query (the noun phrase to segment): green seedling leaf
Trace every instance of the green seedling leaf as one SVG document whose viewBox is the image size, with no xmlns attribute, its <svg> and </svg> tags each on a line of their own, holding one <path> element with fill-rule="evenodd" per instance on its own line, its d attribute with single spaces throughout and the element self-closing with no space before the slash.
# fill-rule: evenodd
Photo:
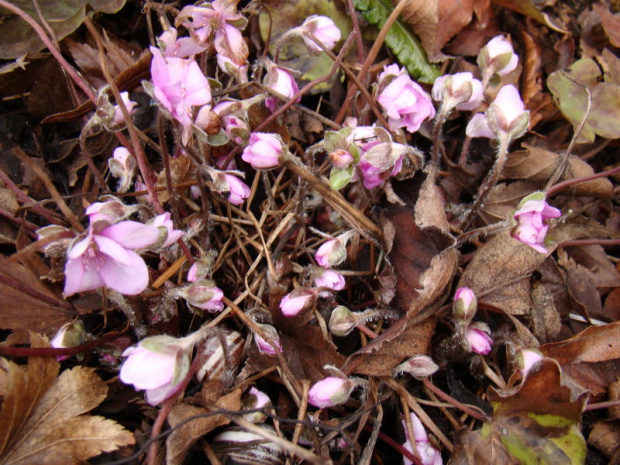
<svg viewBox="0 0 620 465">
<path fill-rule="evenodd" d="M 339 190 L 345 187 L 350 181 L 353 175 L 354 171 L 354 166 L 347 167 L 349 168 L 343 169 L 333 168 L 330 174 L 329 184 L 332 190 Z"/>
<path fill-rule="evenodd" d="M 419 40 L 403 22 L 397 20 L 391 28 L 386 37 L 385 42 L 392 51 L 397 57 L 399 61 L 408 71 L 411 76 L 421 82 L 429 84 L 433 83 L 440 75 L 440 71 L 438 67 L 429 63 L 427 56 Z M 388 18 L 393 8 L 391 5 L 383 0 L 354 0 L 354 7 L 361 13 L 368 22 L 381 28 Z"/>
<path fill-rule="evenodd" d="M 546 357 L 531 369 L 520 387 L 506 392 L 499 392 L 492 388 L 489 389 L 488 397 L 493 407 L 492 417 L 479 431 L 467 431 L 460 434 L 451 463 L 456 464 L 493 463 L 516 463 L 524 465 L 535 464 L 557 465 L 566 464 L 577 465 L 585 463 L 586 443 L 579 429 L 579 423 L 585 402 L 585 396 L 576 392 L 563 382 L 561 368 L 556 361 Z M 498 457 L 502 457 L 502 462 L 497 462 Z"/>
<path fill-rule="evenodd" d="M 597 82 L 602 72 L 594 60 L 588 58 L 579 60 L 572 65 L 567 71 L 558 71 L 551 73 L 547 80 L 547 84 L 555 99 L 558 107 L 564 116 L 577 128 L 586 115 L 588 100 L 587 87 L 590 92 L 591 108 L 579 138 L 579 142 L 592 142 L 596 135 L 606 138 L 613 139 L 620 138 L 620 86 L 612 82 Z"/>
<path fill-rule="evenodd" d="M 125 0 L 39 0 L 38 2 L 42 15 L 54 32 L 58 41 L 72 33 L 82 24 L 85 14 L 87 5 L 93 8 L 95 13 L 100 12 L 109 14 L 118 12 L 125 5 Z M 16 59 L 30 53 L 37 52 L 45 48 L 43 43 L 35 31 L 20 17 L 7 10 L 0 8 L 0 15 L 5 15 L 0 26 L 0 59 Z M 40 23 L 38 16 L 31 0 L 15 0 L 10 3 L 20 8 Z"/>
</svg>

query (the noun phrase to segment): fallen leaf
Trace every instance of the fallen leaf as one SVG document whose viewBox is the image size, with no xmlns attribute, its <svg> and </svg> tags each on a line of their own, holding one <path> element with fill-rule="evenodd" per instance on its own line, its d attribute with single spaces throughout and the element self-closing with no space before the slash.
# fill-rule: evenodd
<svg viewBox="0 0 620 465">
<path fill-rule="evenodd" d="M 0 293 L 2 297 L 0 301 L 0 328 L 5 329 L 26 331 L 27 330 L 45 333 L 52 333 L 64 324 L 72 320 L 76 313 L 70 304 L 59 297 L 45 286 L 36 275 L 21 265 L 13 262 L 5 257 L 0 257 Z"/>
<path fill-rule="evenodd" d="M 487 225 L 493 224 L 510 218 L 517 209 L 519 203 L 524 197 L 539 189 L 534 183 L 523 181 L 518 181 L 507 184 L 503 183 L 497 184 L 491 189 L 483 205 L 480 210 L 480 219 Z"/>
<path fill-rule="evenodd" d="M 604 454 L 610 460 L 620 449 L 620 425 L 617 421 L 605 420 L 598 420 L 594 425 L 588 437 L 588 444 L 594 447 Z"/>
<path fill-rule="evenodd" d="M 577 334 L 571 338 L 561 342 L 544 344 L 539 348 L 546 356 L 554 358 L 562 365 L 583 362 L 596 362 L 607 361 L 620 358 L 620 322 L 615 322 L 601 326 L 592 326 Z"/>
<path fill-rule="evenodd" d="M 78 367 L 65 371 L 56 378 L 60 364 L 53 358 L 31 357 L 26 368 L 2 359 L 3 368 L 7 371 L 4 387 L 4 400 L 0 414 L 0 437 L 1 441 L 0 460 L 5 464 L 48 464 L 52 465 L 79 464 L 103 452 L 109 452 L 134 443 L 133 435 L 115 422 L 99 416 L 83 415 L 99 405 L 106 398 L 108 387 L 91 368 Z M 47 346 L 46 340 L 33 334 L 33 347 Z"/>
<path fill-rule="evenodd" d="M 546 255 L 539 252 L 511 237 L 508 231 L 504 231 L 493 237 L 479 249 L 467 266 L 459 282 L 458 287 L 470 287 L 478 297 L 478 305 L 494 307 L 510 315 L 525 315 L 529 314 L 532 303 L 530 292 L 531 273 L 546 259 Z"/>
<path fill-rule="evenodd" d="M 212 410 L 222 409 L 234 412 L 239 411 L 241 407 L 241 396 L 242 392 L 239 388 L 222 397 L 217 401 L 211 410 L 205 408 L 193 406 L 185 404 L 177 404 L 173 406 L 168 417 L 168 421 L 174 430 L 167 439 L 166 444 L 166 465 L 173 465 L 181 464 L 191 446 L 203 436 L 218 427 L 229 424 L 230 420 L 224 414 L 208 414 Z M 199 417 L 177 427 L 181 423 L 195 416 Z"/>
<path fill-rule="evenodd" d="M 609 7 L 601 3 L 597 3 L 592 6 L 593 10 L 600 16 L 602 26 L 611 44 L 615 47 L 620 47 L 620 15 L 614 15 L 609 11 Z"/>
<path fill-rule="evenodd" d="M 586 399 L 585 395 L 576 392 L 570 387 L 564 384 L 560 367 L 555 361 L 546 358 L 533 367 L 521 385 L 514 390 L 499 392 L 492 388 L 488 389 L 488 397 L 493 407 L 492 418 L 476 431 L 466 430 L 459 435 L 450 463 L 459 464 L 500 463 L 518 464 L 531 463 L 558 464 L 583 464 L 585 460 L 586 444 L 578 426 Z"/>
</svg>

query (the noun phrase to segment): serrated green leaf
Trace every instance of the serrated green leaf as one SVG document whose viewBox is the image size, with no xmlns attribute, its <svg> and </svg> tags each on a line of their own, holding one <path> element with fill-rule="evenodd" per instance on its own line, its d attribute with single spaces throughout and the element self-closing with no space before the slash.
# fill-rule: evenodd
<svg viewBox="0 0 620 465">
<path fill-rule="evenodd" d="M 426 54 L 418 38 L 413 33 L 407 25 L 397 19 L 386 36 L 385 42 L 396 56 L 401 64 L 406 68 L 411 76 L 421 82 L 431 84 L 440 76 L 440 72 L 439 68 L 428 61 Z M 393 8 L 390 4 L 382 0 L 354 0 L 354 7 L 360 12 L 369 23 L 376 25 L 381 28 L 388 18 Z"/>
</svg>

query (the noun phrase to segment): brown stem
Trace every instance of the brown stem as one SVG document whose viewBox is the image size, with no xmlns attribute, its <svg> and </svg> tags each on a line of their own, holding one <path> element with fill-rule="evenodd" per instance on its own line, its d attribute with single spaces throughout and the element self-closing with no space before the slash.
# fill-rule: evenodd
<svg viewBox="0 0 620 465">
<path fill-rule="evenodd" d="M 458 401 L 448 394 L 444 392 L 432 383 L 427 379 L 423 379 L 423 385 L 431 391 L 436 395 L 465 413 L 480 421 L 486 421 L 489 419 L 484 415 L 477 411 L 472 409 L 468 406 Z"/>
</svg>

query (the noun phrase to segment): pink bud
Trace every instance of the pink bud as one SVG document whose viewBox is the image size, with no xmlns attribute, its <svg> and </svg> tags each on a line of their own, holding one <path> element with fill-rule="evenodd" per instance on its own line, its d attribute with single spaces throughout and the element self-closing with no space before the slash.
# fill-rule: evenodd
<svg viewBox="0 0 620 465">
<path fill-rule="evenodd" d="M 486 355 L 490 352 L 493 346 L 493 340 L 490 334 L 491 332 L 490 328 L 484 323 L 480 322 L 476 322 L 469 325 L 466 329 L 464 335 L 463 344 L 466 351 Z"/>
<path fill-rule="evenodd" d="M 66 348 L 78 346 L 84 342 L 86 333 L 82 324 L 81 321 L 77 321 L 64 324 L 50 341 L 50 345 L 54 348 Z M 71 356 L 65 355 L 57 357 L 58 362 L 69 358 Z"/>
<path fill-rule="evenodd" d="M 354 161 L 353 155 L 349 152 L 342 149 L 338 149 L 328 154 L 330 158 L 335 167 L 341 169 L 345 169 L 349 167 Z"/>
<path fill-rule="evenodd" d="M 346 283 L 344 276 L 337 272 L 329 269 L 323 269 L 322 274 L 315 279 L 315 286 L 318 288 L 322 288 L 333 291 L 339 291 L 344 289 Z M 326 297 L 322 292 L 320 297 Z M 327 292 L 327 297 L 329 294 Z"/>
<path fill-rule="evenodd" d="M 171 219 L 171 214 L 167 212 L 157 216 L 151 220 L 148 224 L 159 228 L 162 234 L 163 238 L 163 243 L 158 248 L 165 248 L 170 246 L 175 243 L 184 235 L 183 231 L 178 230 L 174 229 L 174 225 Z"/>
<path fill-rule="evenodd" d="M 300 287 L 283 297 L 279 306 L 283 314 L 290 317 L 295 316 L 301 312 L 310 308 L 314 303 L 318 294 L 318 289 Z"/>
<path fill-rule="evenodd" d="M 299 87 L 290 72 L 276 65 L 272 64 L 269 68 L 263 82 L 266 86 L 285 97 L 290 99 L 299 92 Z M 278 105 L 279 99 L 275 97 L 268 97 L 265 102 L 266 105 L 273 113 Z"/>
<path fill-rule="evenodd" d="M 349 239 L 352 237 L 353 233 L 349 231 L 333 239 L 327 241 L 321 245 L 315 254 L 315 259 L 319 265 L 325 268 L 330 268 L 338 265 L 345 261 L 347 257 L 346 245 Z"/>
<path fill-rule="evenodd" d="M 445 75 L 436 79 L 432 90 L 432 95 L 434 100 L 442 102 L 445 107 L 451 109 L 456 107 L 459 110 L 472 110 L 478 107 L 484 99 L 482 83 L 478 79 L 474 79 L 472 73 L 468 72 L 463 72 L 450 75 Z"/>
<path fill-rule="evenodd" d="M 519 368 L 525 377 L 534 365 L 544 358 L 544 356 L 539 350 L 533 349 L 520 349 L 516 356 L 517 366 Z"/>
<path fill-rule="evenodd" d="M 356 384 L 349 379 L 337 377 L 327 377 L 322 380 L 317 382 L 309 389 L 308 402 L 315 407 L 324 408 L 331 407 L 346 402 L 350 396 Z"/>
<path fill-rule="evenodd" d="M 561 216 L 561 211 L 548 205 L 545 200 L 545 194 L 541 192 L 537 192 L 526 197 L 520 202 L 518 210 L 514 213 L 513 217 L 517 224 L 516 228 L 512 231 L 512 237 L 542 253 L 549 253 L 544 245 L 545 238 L 549 227 L 546 221 L 549 219 Z"/>
<path fill-rule="evenodd" d="M 272 407 L 272 403 L 269 397 L 263 392 L 254 387 L 253 387 L 243 396 L 242 402 L 243 410 L 268 409 Z M 244 419 L 253 423 L 261 423 L 265 421 L 267 417 L 264 412 L 257 411 L 250 413 L 245 413 L 243 416 Z"/>
<path fill-rule="evenodd" d="M 518 64 L 518 55 L 514 53 L 512 45 L 508 39 L 502 35 L 499 35 L 489 41 L 482 49 L 478 57 L 478 65 L 485 73 L 487 69 L 491 69 L 490 74 L 496 74 L 503 76 L 514 70 Z"/>
<path fill-rule="evenodd" d="M 477 310 L 477 299 L 474 293 L 470 288 L 464 287 L 456 289 L 453 306 L 453 313 L 456 320 L 461 324 L 468 324 L 474 316 Z"/>
<path fill-rule="evenodd" d="M 433 447 L 428 438 L 428 436 L 420 420 L 415 414 L 411 412 L 410 416 L 414 437 L 415 446 L 417 454 L 420 458 L 422 465 L 442 465 L 443 461 L 441 455 L 438 450 Z M 406 423 L 403 420 L 403 426 L 405 431 L 406 441 L 403 445 L 405 449 L 413 453 L 413 448 Z M 404 465 L 412 465 L 412 462 L 403 456 Z"/>
<path fill-rule="evenodd" d="M 137 106 L 136 102 L 130 100 L 128 92 L 121 92 L 121 98 L 130 116 L 135 112 L 135 106 Z M 113 118 L 114 123 L 120 126 L 125 124 L 125 119 L 119 105 L 114 105 L 115 110 Z"/>
<path fill-rule="evenodd" d="M 340 30 L 331 19 L 325 16 L 313 15 L 306 19 L 300 28 L 302 30 L 310 33 L 329 50 L 333 49 L 335 43 L 339 41 L 341 37 L 341 32 Z M 306 46 L 311 53 L 321 53 L 322 49 L 310 38 L 304 35 L 302 36 Z"/>
<path fill-rule="evenodd" d="M 279 137 L 273 134 L 265 133 L 255 132 L 250 135 L 249 144 L 244 150 L 242 155 L 242 159 L 251 165 L 254 169 L 271 169 L 280 165 L 280 157 L 284 149 L 283 144 Z"/>
<path fill-rule="evenodd" d="M 277 352 L 282 353 L 282 348 L 279 336 L 276 329 L 271 325 L 255 323 L 263 334 L 264 334 L 267 339 L 264 339 L 261 335 L 256 332 L 254 334 L 255 341 L 258 347 L 260 352 L 270 355 L 275 355 Z"/>
<path fill-rule="evenodd" d="M 188 303 L 194 306 L 208 311 L 212 313 L 222 311 L 224 307 L 222 300 L 223 296 L 223 291 L 217 287 L 215 285 L 212 281 L 204 279 L 199 279 L 189 285 L 186 289 L 186 295 L 185 297 Z"/>
<path fill-rule="evenodd" d="M 417 379 L 423 379 L 435 373 L 439 368 L 437 364 L 435 364 L 431 357 L 424 355 L 415 355 L 399 365 L 393 370 L 395 374 L 405 372 L 410 374 Z"/>
</svg>

